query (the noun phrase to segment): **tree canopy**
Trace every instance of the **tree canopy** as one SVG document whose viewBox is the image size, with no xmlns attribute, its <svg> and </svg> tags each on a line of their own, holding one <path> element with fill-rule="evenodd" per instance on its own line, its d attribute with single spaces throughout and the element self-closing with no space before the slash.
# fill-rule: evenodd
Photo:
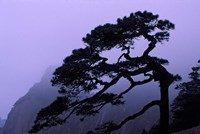
<svg viewBox="0 0 200 134">
<path fill-rule="evenodd" d="M 124 104 L 123 96 L 133 89 L 133 87 L 147 83 L 153 80 L 159 81 L 161 88 L 166 87 L 167 90 L 168 87 L 176 78 L 166 70 L 162 65 L 168 64 L 167 60 L 155 57 L 152 57 L 148 54 L 155 48 L 157 44 L 160 44 L 164 41 L 168 41 L 170 35 L 169 30 L 174 30 L 174 24 L 167 20 L 159 19 L 159 16 L 146 11 L 142 12 L 138 11 L 122 18 L 119 18 L 115 24 L 108 23 L 103 25 L 98 26 L 83 38 L 83 42 L 85 43 L 85 47 L 83 48 L 73 50 L 71 55 L 66 57 L 62 66 L 58 67 L 53 74 L 52 85 L 60 87 L 59 93 L 61 94 L 53 103 L 41 110 L 38 114 L 33 127 L 30 131 L 30 133 L 36 133 L 42 129 L 64 123 L 70 116 L 74 114 L 80 117 L 81 120 L 88 116 L 95 116 L 106 104 L 119 105 Z M 158 99 L 149 103 L 139 112 L 128 117 L 118 124 L 112 122 L 108 122 L 102 125 L 102 127 L 96 129 L 96 133 L 109 133 L 120 128 L 127 122 L 139 116 L 152 106 L 157 105 L 162 105 Z M 143 51 L 143 55 L 133 57 L 135 41 L 140 38 L 147 40 L 148 44 L 147 48 Z M 130 84 L 128 88 L 123 90 L 119 94 L 109 92 L 110 87 L 119 82 L 122 78 L 126 79 Z M 118 56 L 116 61 L 111 63 L 109 61 L 109 57 L 104 56 L 102 52 L 110 52 L 110 56 L 116 56 L 111 53 L 110 49 L 118 49 L 122 53 Z M 135 76 L 144 75 L 144 80 L 135 80 Z M 168 92 L 163 93 L 168 95 Z"/>
</svg>

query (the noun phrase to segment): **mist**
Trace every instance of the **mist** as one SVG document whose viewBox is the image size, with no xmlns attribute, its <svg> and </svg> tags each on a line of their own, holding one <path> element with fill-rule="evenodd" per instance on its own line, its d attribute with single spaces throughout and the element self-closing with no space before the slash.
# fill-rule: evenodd
<svg viewBox="0 0 200 134">
<path fill-rule="evenodd" d="M 165 42 L 157 47 L 151 54 L 160 57 L 168 59 L 170 63 L 167 69 L 172 73 L 179 74 L 183 77 L 183 81 L 188 79 L 187 75 L 190 71 L 192 66 L 195 65 L 200 56 L 199 52 L 200 48 L 199 44 L 200 40 L 199 36 L 200 34 L 200 19 L 199 14 L 200 10 L 198 5 L 200 4 L 197 0 L 191 1 L 187 0 L 183 1 L 179 0 L 175 1 L 170 0 L 165 2 L 157 0 L 152 1 L 138 0 L 134 1 L 124 0 L 114 1 L 116 0 L 103 0 L 99 1 L 95 0 L 72 0 L 23 0 L 1 0 L 0 3 L 0 82 L 1 80 L 0 89 L 0 117 L 5 119 L 17 99 L 21 97 L 27 93 L 29 88 L 35 83 L 39 82 L 44 72 L 50 65 L 54 65 L 58 66 L 62 64 L 62 60 L 67 56 L 70 55 L 72 50 L 77 48 L 84 47 L 82 40 L 82 38 L 94 28 L 99 25 L 102 25 L 106 23 L 115 23 L 118 18 L 128 15 L 132 12 L 146 10 L 158 14 L 160 18 L 169 20 L 175 24 L 175 30 L 171 31 L 171 36 L 169 42 Z M 137 44 L 135 50 L 136 53 L 140 51 L 140 47 L 146 47 L 145 44 Z"/>
</svg>

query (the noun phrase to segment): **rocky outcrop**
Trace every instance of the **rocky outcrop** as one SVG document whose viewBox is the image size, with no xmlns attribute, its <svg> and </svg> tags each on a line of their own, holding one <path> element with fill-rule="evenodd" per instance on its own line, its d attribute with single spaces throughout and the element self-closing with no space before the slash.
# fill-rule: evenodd
<svg viewBox="0 0 200 134">
<path fill-rule="evenodd" d="M 4 125 L 6 120 L 5 119 L 1 119 L 0 117 L 0 134 L 3 134 L 3 129 L 2 128 Z"/>
<path fill-rule="evenodd" d="M 5 119 L 1 119 L 0 117 L 0 127 L 1 129 L 4 125 L 6 120 Z"/>
<path fill-rule="evenodd" d="M 0 128 L 0 134 L 3 134 L 3 130 L 4 129 Z"/>
<path fill-rule="evenodd" d="M 198 127 L 195 127 L 185 130 L 179 132 L 173 133 L 170 134 L 200 134 L 200 126 L 196 126 Z"/>
<path fill-rule="evenodd" d="M 33 124 L 34 119 L 38 111 L 43 107 L 47 106 L 50 102 L 54 100 L 56 95 L 57 95 L 57 89 L 52 87 L 51 88 L 50 79 L 49 75 L 50 76 L 52 72 L 52 69 L 48 69 L 43 77 L 40 82 L 34 85 L 25 96 L 21 97 L 14 105 L 12 109 L 9 114 L 3 130 L 4 134 L 27 134 L 29 129 Z"/>
</svg>

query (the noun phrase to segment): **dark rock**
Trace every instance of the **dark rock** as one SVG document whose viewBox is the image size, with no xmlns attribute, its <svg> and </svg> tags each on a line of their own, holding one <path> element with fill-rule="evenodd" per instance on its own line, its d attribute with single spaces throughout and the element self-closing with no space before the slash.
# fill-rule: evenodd
<svg viewBox="0 0 200 134">
<path fill-rule="evenodd" d="M 6 121 L 5 119 L 1 119 L 0 117 L 0 127 L 1 129 L 4 125 Z"/>
</svg>

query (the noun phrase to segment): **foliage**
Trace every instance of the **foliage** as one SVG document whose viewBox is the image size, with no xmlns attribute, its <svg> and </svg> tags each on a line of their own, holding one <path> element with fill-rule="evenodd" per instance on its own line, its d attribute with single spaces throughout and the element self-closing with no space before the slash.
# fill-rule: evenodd
<svg viewBox="0 0 200 134">
<path fill-rule="evenodd" d="M 194 67 L 192 67 L 192 71 L 193 72 L 189 73 L 190 78 L 194 80 L 198 80 L 200 76 L 200 65 L 198 65 Z M 200 64 L 200 60 L 197 62 Z"/>
<path fill-rule="evenodd" d="M 165 76 L 166 69 L 161 64 L 165 65 L 169 61 L 148 55 L 155 48 L 157 43 L 161 43 L 164 41 L 168 41 L 170 35 L 168 30 L 174 29 L 174 24 L 173 24 L 167 20 L 163 20 L 159 19 L 159 16 L 146 11 L 142 12 L 133 13 L 121 19 L 117 19 L 117 23 L 113 24 L 107 23 L 107 24 L 98 26 L 83 38 L 83 42 L 86 44 L 85 48 L 75 49 L 70 56 L 66 57 L 62 66 L 57 68 L 52 79 L 52 85 L 60 87 L 60 91 L 61 96 L 50 105 L 40 111 L 37 116 L 35 124 L 29 133 L 35 133 L 41 130 L 41 129 L 64 123 L 72 114 L 78 115 L 82 121 L 88 116 L 95 116 L 106 104 L 119 105 L 124 104 L 123 96 L 135 87 L 135 86 L 144 84 L 154 80 L 161 82 L 166 81 Z M 133 57 L 133 50 L 135 43 L 138 38 L 146 39 L 149 43 L 147 48 L 140 57 Z M 110 87 L 118 83 L 123 78 L 130 82 L 129 88 L 123 90 L 119 93 L 110 93 L 109 91 Z M 111 54 L 111 49 L 117 49 L 121 51 L 121 53 L 115 62 L 109 63 L 109 57 L 103 56 L 103 52 L 110 52 L 110 56 L 116 56 Z M 145 112 L 149 107 L 160 104 L 152 102 L 141 112 Z M 133 77 L 143 75 L 144 79 L 138 81 Z M 166 74 L 171 78 L 173 77 L 172 81 L 170 79 L 169 85 L 175 79 L 170 73 Z M 115 123 L 111 122 L 105 124 L 105 126 L 115 126 Z M 127 122 L 133 118 L 128 118 Z M 113 130 L 109 130 L 110 133 Z M 103 133 L 109 133 L 104 131 Z"/>
<path fill-rule="evenodd" d="M 175 99 L 172 104 L 172 110 L 171 108 L 172 116 L 171 131 L 178 131 L 186 129 L 199 125 L 200 121 L 200 110 L 198 107 L 200 104 L 200 81 L 199 77 L 200 73 L 199 66 L 200 68 L 200 64 L 195 67 L 192 67 L 192 71 L 189 75 L 191 79 L 191 81 L 182 83 L 177 86 L 177 88 L 182 89 L 179 93 L 177 97 Z M 200 60 L 197 62 L 200 63 Z"/>
</svg>

